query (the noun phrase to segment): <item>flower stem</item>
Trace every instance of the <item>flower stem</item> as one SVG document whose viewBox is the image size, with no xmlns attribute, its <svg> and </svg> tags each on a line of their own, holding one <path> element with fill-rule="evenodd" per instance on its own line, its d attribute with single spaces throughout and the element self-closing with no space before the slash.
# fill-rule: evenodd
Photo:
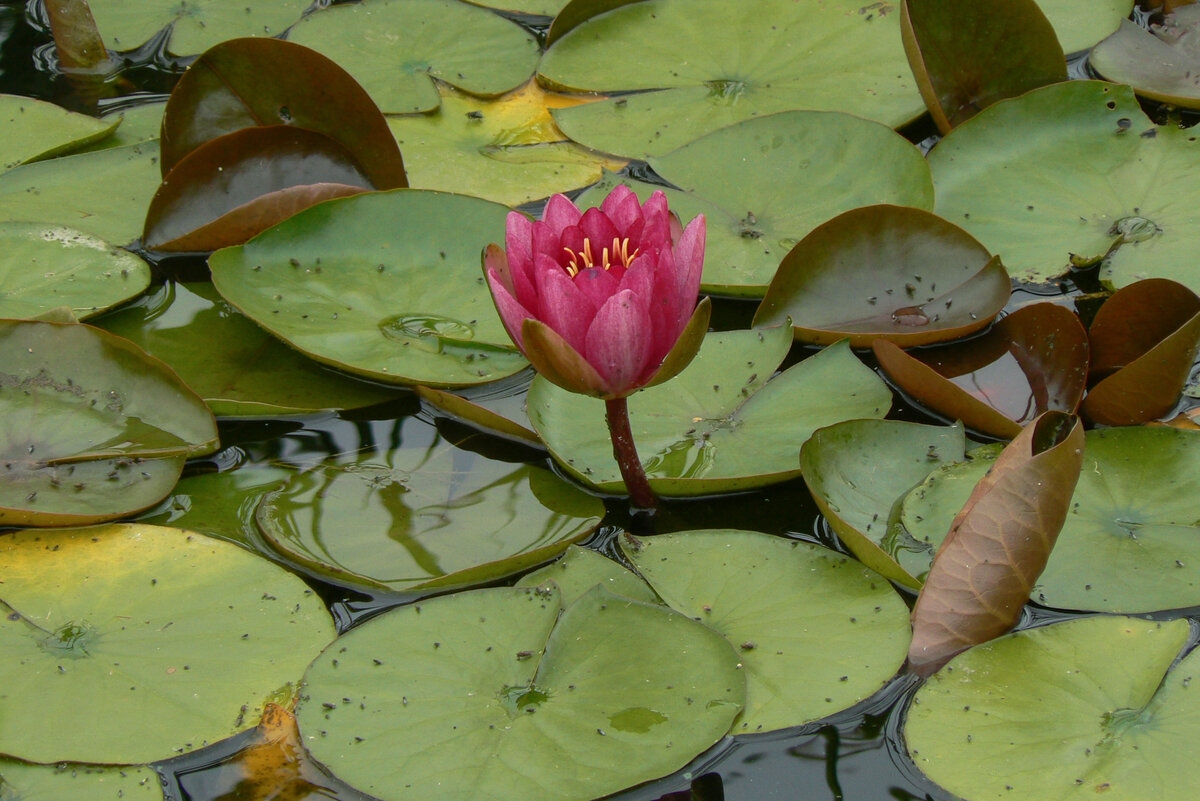
<svg viewBox="0 0 1200 801">
<path fill-rule="evenodd" d="M 619 466 L 624 483 L 634 506 L 641 509 L 655 509 L 659 503 L 650 486 L 636 451 L 629 420 L 626 398 L 606 399 L 606 417 L 612 439 L 614 456 Z"/>
</svg>

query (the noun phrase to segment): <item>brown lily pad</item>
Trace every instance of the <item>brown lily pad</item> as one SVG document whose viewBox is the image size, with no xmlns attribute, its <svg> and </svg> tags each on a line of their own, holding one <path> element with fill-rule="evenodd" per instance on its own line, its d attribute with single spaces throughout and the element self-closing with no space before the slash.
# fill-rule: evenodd
<svg viewBox="0 0 1200 801">
<path fill-rule="evenodd" d="M 1137 94 L 1157 101 L 1193 109 L 1200 108 L 1200 53 L 1195 45 L 1200 38 L 1200 6 L 1188 4 L 1177 8 L 1148 31 L 1131 21 L 1125 19 L 1118 30 L 1095 47 L 1089 58 L 1090 65 L 1107 80 L 1132 85 Z M 1173 11 L 1169 3 L 1163 11 Z"/>
<path fill-rule="evenodd" d="M 902 37 L 909 63 L 929 112 L 943 134 L 998 100 L 1015 96 L 1040 86 L 1067 80 L 1066 62 L 1057 35 L 1035 0 L 903 0 L 901 20 Z"/>
<path fill-rule="evenodd" d="M 1090 422 L 1108 425 L 1137 425 L 1164 416 L 1174 407 L 1186 382 L 1200 342 L 1200 298 L 1183 285 L 1167 279 L 1147 279 L 1127 286 L 1115 293 L 1098 311 L 1091 327 L 1092 361 L 1090 377 L 1095 383 L 1084 400 L 1080 411 Z"/>
<path fill-rule="evenodd" d="M 549 48 L 554 42 L 571 30 L 595 16 L 643 0 L 571 0 L 555 16 L 546 36 L 545 47 Z"/>
<path fill-rule="evenodd" d="M 955 518 L 931 568 L 913 610 L 913 638 L 909 653 L 909 668 L 918 675 L 929 676 L 960 651 L 1003 634 L 1015 625 L 1036 581 L 1043 571 L 1067 515 L 1082 465 L 1084 442 L 1083 425 L 1072 415 L 1050 411 L 1029 425 L 1006 447 Z"/>
<path fill-rule="evenodd" d="M 164 112 L 161 142 L 161 166 L 164 177 L 185 156 L 208 141 L 247 127 L 290 125 L 327 135 L 351 154 L 373 186 L 382 190 L 408 186 L 400 151 L 380 110 L 362 87 L 338 65 L 325 56 L 299 44 L 268 38 L 243 38 L 223 42 L 199 56 L 175 86 Z"/>
<path fill-rule="evenodd" d="M 149 205 L 143 237 L 146 248 L 167 251 L 209 251 L 243 242 L 255 234 L 320 201 L 371 190 L 372 185 L 355 158 L 339 144 L 323 134 L 290 126 L 281 125 L 241 129 L 206 143 L 189 153 L 167 176 Z"/>
<path fill-rule="evenodd" d="M 1089 358 L 1088 336 L 1073 311 L 1048 303 L 1038 303 L 1022 308 L 998 321 L 988 333 L 968 341 L 910 354 L 881 339 L 872 346 L 880 365 L 897 386 L 922 405 L 948 418 L 960 420 L 970 428 L 988 435 L 1008 439 L 1015 437 L 1026 423 L 1049 410 L 1074 413 L 1084 395 Z"/>
<path fill-rule="evenodd" d="M 881 338 L 905 347 L 957 339 L 984 328 L 1001 310 L 1010 296 L 1010 280 L 1002 264 L 969 234 L 946 220 L 922 209 L 890 205 L 874 205 L 848 211 L 815 228 L 785 256 L 754 318 L 754 327 L 778 325 L 790 319 L 797 341 L 826 345 L 847 337 L 853 347 L 870 347 L 873 341 Z"/>
</svg>

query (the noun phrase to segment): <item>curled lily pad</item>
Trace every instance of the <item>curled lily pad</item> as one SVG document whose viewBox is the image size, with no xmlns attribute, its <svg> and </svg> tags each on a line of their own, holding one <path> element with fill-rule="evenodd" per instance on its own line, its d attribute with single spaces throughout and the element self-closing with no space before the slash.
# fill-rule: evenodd
<svg viewBox="0 0 1200 801">
<path fill-rule="evenodd" d="M 1200 562 L 1200 542 L 1195 521 L 1200 520 L 1198 477 L 1200 473 L 1200 433 L 1167 427 L 1125 427 L 1086 432 L 1084 462 L 1067 517 L 1048 564 L 1031 595 L 1034 602 L 1057 608 L 1134 613 L 1200 605 L 1200 579 L 1193 567 Z M 939 546 L 954 518 L 995 459 L 995 448 L 975 450 L 972 461 L 937 469 L 903 501 L 902 523 L 914 538 Z"/>
<path fill-rule="evenodd" d="M 596 552 L 576 545 L 570 545 L 561 557 L 551 564 L 527 574 L 515 583 L 519 587 L 537 587 L 551 581 L 559 588 L 564 604 L 568 605 L 597 585 L 614 594 L 646 603 L 662 603 L 657 595 L 644 580 L 615 561 Z"/>
<path fill-rule="evenodd" d="M 684 532 L 641 538 L 627 536 L 621 539 L 622 551 L 668 605 L 721 633 L 738 650 L 747 684 L 745 708 L 731 730 L 735 734 L 769 731 L 810 722 L 850 706 L 878 691 L 901 666 L 909 642 L 908 608 L 885 580 L 847 557 L 812 544 L 748 531 L 713 530 Z"/>
<path fill-rule="evenodd" d="M 1188 288 L 1168 279 L 1149 279 L 1134 283 L 1118 291 L 1099 310 L 1089 332 L 1093 351 L 1091 377 L 1099 380 L 1085 398 L 1081 412 L 1093 422 L 1108 425 L 1137 425 L 1163 416 L 1174 407 L 1187 380 L 1200 342 L 1200 299 Z"/>
<path fill-rule="evenodd" d="M 90 0 L 89 4 L 99 31 L 114 50 L 125 51 L 135 49 L 164 28 L 169 28 L 166 46 L 171 53 L 182 56 L 201 52 L 222 41 L 243 36 L 277 36 L 298 20 L 311 4 L 310 0 L 273 0 L 269 2 L 238 0 L 147 0 L 133 4 L 118 0 Z"/>
<path fill-rule="evenodd" d="M 855 358 L 846 343 L 837 344 L 771 378 L 787 352 L 792 337 L 786 328 L 710 333 L 692 363 L 670 382 L 633 394 L 628 402 L 633 438 L 653 490 L 663 496 L 685 496 L 734 491 L 776 483 L 799 475 L 798 451 L 815 429 L 847 419 L 883 416 L 890 406 L 891 395 L 876 375 Z M 573 477 L 602 491 L 621 492 L 624 488 L 613 453 L 602 401 L 562 390 L 538 375 L 531 386 L 527 402 L 530 420 L 559 465 Z"/>
<path fill-rule="evenodd" d="M 571 0 L 565 3 L 557 3 L 560 7 L 553 20 L 547 33 L 545 44 L 547 48 L 569 31 L 598 15 L 635 2 L 643 2 L 643 0 Z"/>
<path fill-rule="evenodd" d="M 968 341 L 908 354 L 883 339 L 872 346 L 881 367 L 906 394 L 940 415 L 964 422 L 968 427 L 988 435 L 1008 439 L 1017 435 L 1024 424 L 1050 409 L 1074 414 L 1083 396 L 1089 360 L 1088 337 L 1074 312 L 1047 302 L 1026 306 L 1001 319 L 984 335 Z"/>
<path fill-rule="evenodd" d="M 523 423 L 528 422 L 523 410 L 523 399 L 516 396 L 509 398 L 507 404 L 503 404 L 504 399 L 500 399 L 502 405 L 512 406 L 515 401 L 519 404 L 518 414 L 506 414 L 455 393 L 417 385 L 413 390 L 420 398 L 431 406 L 448 414 L 452 417 L 483 428 L 490 433 L 516 440 L 525 446 L 543 447 L 540 438 Z"/>
<path fill-rule="evenodd" d="M 954 519 L 936 555 L 912 612 L 913 636 L 908 658 L 910 669 L 919 675 L 929 676 L 960 651 L 1008 632 L 1017 622 L 1023 608 L 1047 562 L 1069 509 L 1083 459 L 1084 434 L 1081 422 L 1072 415 L 1049 411 L 1032 422 L 1002 451 Z"/>
<path fill-rule="evenodd" d="M 998 102 L 959 127 L 928 154 L 937 196 L 936 212 L 975 235 L 991 252 L 1000 254 L 1015 279 L 1041 282 L 1065 272 L 1071 267 L 1103 260 L 1100 279 L 1119 287 L 1147 277 L 1167 277 L 1200 291 L 1200 275 L 1195 268 L 1193 231 L 1200 225 L 1200 187 L 1190 178 L 1200 163 L 1200 141 L 1193 132 L 1173 126 L 1155 126 L 1142 112 L 1130 88 L 1094 81 L 1072 81 L 1036 89 L 1018 98 Z"/>
<path fill-rule="evenodd" d="M 163 801 L 164 797 L 160 778 L 153 768 L 146 766 L 124 766 L 118 767 L 65 763 L 54 765 L 31 764 L 0 757 L 0 799 L 7 801 L 11 798 L 21 801 Z"/>
<path fill-rule="evenodd" d="M 22 163 L 42 160 L 67 153 L 109 136 L 122 121 L 118 118 L 103 120 L 69 111 L 53 104 L 28 97 L 0 94 L 0 121 L 4 122 L 5 136 L 0 145 L 0 172 Z"/>
<path fill-rule="evenodd" d="M 310 14 L 290 32 L 289 39 L 325 54 L 356 78 L 385 113 L 423 112 L 437 108 L 441 100 L 434 80 L 440 80 L 477 96 L 497 96 L 518 87 L 532 75 L 539 54 L 536 39 L 517 25 L 485 9 L 452 0 L 366 0 L 360 3 L 339 5 Z"/>
<path fill-rule="evenodd" d="M 1035 0 L 1008 0 L 959 3 L 952 0 L 903 0 L 901 26 L 906 53 L 929 112 L 943 134 L 997 100 L 1021 94 L 1031 89 L 1068 79 L 1066 64 L 1056 33 Z"/>
<path fill-rule="evenodd" d="M 917 589 L 921 583 L 916 577 L 927 571 L 932 550 L 926 543 L 914 541 L 899 524 L 899 502 L 935 468 L 963 460 L 966 440 L 961 426 L 939 427 L 887 420 L 850 420 L 817 430 L 801 449 L 801 469 L 813 498 L 841 541 L 866 565 L 892 581 Z"/>
<path fill-rule="evenodd" d="M 534 798 L 587 801 L 674 771 L 726 734 L 745 697 L 745 680 L 732 647 L 720 635 L 679 613 L 593 589 L 562 611 L 557 589 L 497 588 L 450 595 L 396 609 L 355 628 L 314 661 L 307 673 L 297 717 L 307 750 L 339 777 L 382 801 L 485 797 L 499 801 L 527 801 Z"/>
<path fill-rule="evenodd" d="M 848 211 L 816 227 L 787 253 L 774 276 L 754 319 L 755 326 L 783 324 L 790 319 L 798 341 L 826 345 L 848 336 L 851 346 L 868 347 L 877 338 L 905 347 L 963 337 L 986 326 L 1002 310 L 1010 295 L 1010 281 L 1003 265 L 968 233 L 925 210 L 900 206 L 876 205 Z"/>
<path fill-rule="evenodd" d="M 603 503 L 542 468 L 476 459 L 442 442 L 428 447 L 361 453 L 352 459 L 341 458 L 293 472 L 283 486 L 262 498 L 255 517 L 268 544 L 290 561 L 323 578 L 376 591 L 476 584 L 506 576 L 555 557 L 571 543 L 592 534 L 603 515 Z"/>
<path fill-rule="evenodd" d="M 922 107 L 906 63 L 899 34 L 899 16 L 893 3 L 865 4 L 856 0 L 747 0 L 738 4 L 735 15 L 722 0 L 651 0 L 623 5 L 586 20 L 554 41 L 539 64 L 539 78 L 550 85 L 575 91 L 642 92 L 556 112 L 555 119 L 569 137 L 597 150 L 637 158 L 662 155 L 702 135 L 743 120 L 787 110 L 811 109 L 847 112 L 896 126 L 917 116 Z"/>
<path fill-rule="evenodd" d="M 930 208 L 932 193 L 927 165 L 916 148 L 885 126 L 844 114 L 799 111 L 748 120 L 707 135 L 649 162 L 657 173 L 683 191 L 665 190 L 670 206 L 684 220 L 703 212 L 707 220 L 706 260 L 701 286 L 707 291 L 736 296 L 761 296 L 787 250 L 831 217 L 853 208 L 878 203 L 893 203 Z M 617 179 L 612 176 L 579 197 L 580 206 L 599 205 Z M 623 182 L 645 195 L 660 187 L 621 178 Z M 853 170 L 860 179 L 846 182 L 846 170 Z"/>
<path fill-rule="evenodd" d="M 113 525 L 101 528 L 17 531 L 0 537 L 0 695 L 0 752 L 36 762 L 76 761 L 129 764 L 164 759 L 217 741 L 256 724 L 266 701 L 289 701 L 306 663 L 334 636 L 332 621 L 318 597 L 295 576 L 235 546 L 179 530 L 137 525 Z"/>
<path fill-rule="evenodd" d="M 1196 51 L 1195 43 L 1200 29 L 1200 8 L 1185 5 L 1177 8 L 1163 19 L 1162 24 L 1152 25 L 1149 31 L 1128 20 L 1123 20 L 1119 29 L 1095 47 L 1089 57 L 1089 63 L 1100 75 L 1114 82 L 1132 85 L 1138 94 L 1157 101 L 1187 108 L 1200 108 L 1200 56 Z"/>
<path fill-rule="evenodd" d="M 1175 663 L 1189 638 L 1187 620 L 1159 622 L 1132 618 L 1097 616 L 1022 631 L 965 652 L 937 673 L 918 691 L 909 710 L 904 732 L 910 757 L 927 776 L 957 796 L 973 801 L 1004 798 L 1019 801 L 1104 798 L 1116 801 L 1189 801 L 1200 792 L 1200 707 L 1193 681 L 1200 669 L 1200 650 Z"/>
<path fill-rule="evenodd" d="M 58 307 L 68 306 L 77 319 L 86 319 L 139 294 L 150 284 L 150 270 L 145 261 L 130 253 L 113 247 L 99 238 L 59 225 L 19 222 L 0 223 L 0 251 L 5 255 L 0 261 L 0 318 L 32 318 Z"/>
<path fill-rule="evenodd" d="M 227 301 L 274 335 L 321 362 L 361 376 L 388 383 L 421 384 L 443 388 L 491 382 L 523 370 L 528 365 L 505 332 L 479 268 L 480 251 L 489 243 L 503 241 L 506 207 L 475 198 L 435 192 L 401 189 L 331 201 L 297 214 L 242 246 L 217 251 L 209 260 L 215 287 Z"/>
<path fill-rule="evenodd" d="M 168 363 L 218 416 L 253 417 L 299 414 L 328 409 L 354 409 L 396 398 L 397 391 L 350 378 L 320 365 L 273 338 L 222 299 L 208 282 L 179 283 L 167 282 L 145 300 L 101 319 L 97 325 L 130 341 Z"/>
</svg>

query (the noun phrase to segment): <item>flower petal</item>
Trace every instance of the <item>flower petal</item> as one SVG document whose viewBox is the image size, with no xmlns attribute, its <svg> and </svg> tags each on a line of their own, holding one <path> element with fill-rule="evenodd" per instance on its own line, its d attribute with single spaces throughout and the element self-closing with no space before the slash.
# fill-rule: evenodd
<svg viewBox="0 0 1200 801">
<path fill-rule="evenodd" d="M 523 334 L 528 347 L 524 352 L 537 371 L 551 382 L 569 391 L 601 397 L 608 395 L 608 385 L 591 364 L 550 327 L 534 319 L 527 319 L 523 325 Z"/>
<path fill-rule="evenodd" d="M 655 191 L 642 207 L 645 223 L 639 242 L 640 247 L 644 251 L 652 248 L 661 250 L 669 247 L 671 243 L 670 218 L 665 194 L 660 191 Z"/>
<path fill-rule="evenodd" d="M 590 311 L 595 312 L 619 290 L 621 281 L 612 273 L 599 268 L 589 268 L 581 271 L 572 279 L 581 293 L 587 297 L 590 303 Z"/>
<path fill-rule="evenodd" d="M 684 329 L 662 362 L 645 381 L 644 386 L 654 386 L 664 382 L 677 375 L 692 361 L 699 349 L 706 335 L 711 315 L 711 300 L 706 297 L 699 303 Z"/>
<path fill-rule="evenodd" d="M 643 217 L 641 205 L 635 193 L 627 186 L 623 184 L 618 184 L 605 199 L 600 208 L 615 226 L 619 236 L 623 238 L 631 236 L 630 228 Z"/>
<path fill-rule="evenodd" d="M 482 254 L 482 264 L 485 276 L 491 271 L 495 273 L 498 281 L 512 294 L 514 291 L 512 277 L 506 252 L 494 243 L 487 245 Z"/>
<path fill-rule="evenodd" d="M 522 339 L 522 324 L 525 319 L 532 317 L 529 311 L 518 302 L 503 284 L 501 279 L 495 270 L 490 269 L 486 271 L 487 279 L 496 308 L 501 320 L 510 336 L 519 349 L 524 353 L 524 347 Z"/>
<path fill-rule="evenodd" d="M 685 296 L 698 294 L 701 281 L 701 274 L 705 255 L 706 235 L 706 217 L 701 213 L 691 220 L 680 236 L 674 249 L 675 265 L 680 278 L 678 291 Z"/>
<path fill-rule="evenodd" d="M 518 270 L 527 270 L 532 260 L 531 244 L 532 238 L 533 221 L 524 214 L 513 211 L 508 214 L 506 219 L 505 250 L 511 264 Z"/>
<path fill-rule="evenodd" d="M 640 386 L 638 381 L 646 371 L 651 342 L 651 323 L 645 300 L 629 290 L 622 290 L 610 298 L 598 311 L 587 334 L 585 355 L 588 361 L 604 379 L 610 397 L 622 397 Z"/>
<path fill-rule="evenodd" d="M 578 289 L 575 283 L 562 268 L 539 255 L 539 264 L 535 272 L 539 301 L 535 316 L 559 334 L 576 350 L 582 352 L 587 331 L 599 304 L 595 303 Z"/>
<path fill-rule="evenodd" d="M 597 265 L 601 264 L 600 257 L 602 250 L 607 248 L 611 251 L 613 241 L 619 238 L 617 229 L 605 213 L 597 208 L 592 208 L 584 212 L 579 224 L 584 234 L 590 241 L 591 251 Z"/>
<path fill-rule="evenodd" d="M 546 223 L 557 233 L 561 233 L 566 227 L 578 224 L 582 214 L 572 201 L 562 194 L 556 194 L 549 199 L 543 213 L 542 220 Z"/>
</svg>

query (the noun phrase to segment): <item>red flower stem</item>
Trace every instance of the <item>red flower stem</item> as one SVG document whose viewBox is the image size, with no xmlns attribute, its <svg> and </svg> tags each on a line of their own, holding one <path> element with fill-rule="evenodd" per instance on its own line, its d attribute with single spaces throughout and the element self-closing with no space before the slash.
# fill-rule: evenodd
<svg viewBox="0 0 1200 801">
<path fill-rule="evenodd" d="M 619 466 L 624 483 L 634 506 L 641 509 L 655 509 L 659 502 L 650 487 L 646 475 L 636 451 L 629 420 L 626 398 L 606 399 L 606 417 L 612 439 L 614 456 Z"/>
</svg>

